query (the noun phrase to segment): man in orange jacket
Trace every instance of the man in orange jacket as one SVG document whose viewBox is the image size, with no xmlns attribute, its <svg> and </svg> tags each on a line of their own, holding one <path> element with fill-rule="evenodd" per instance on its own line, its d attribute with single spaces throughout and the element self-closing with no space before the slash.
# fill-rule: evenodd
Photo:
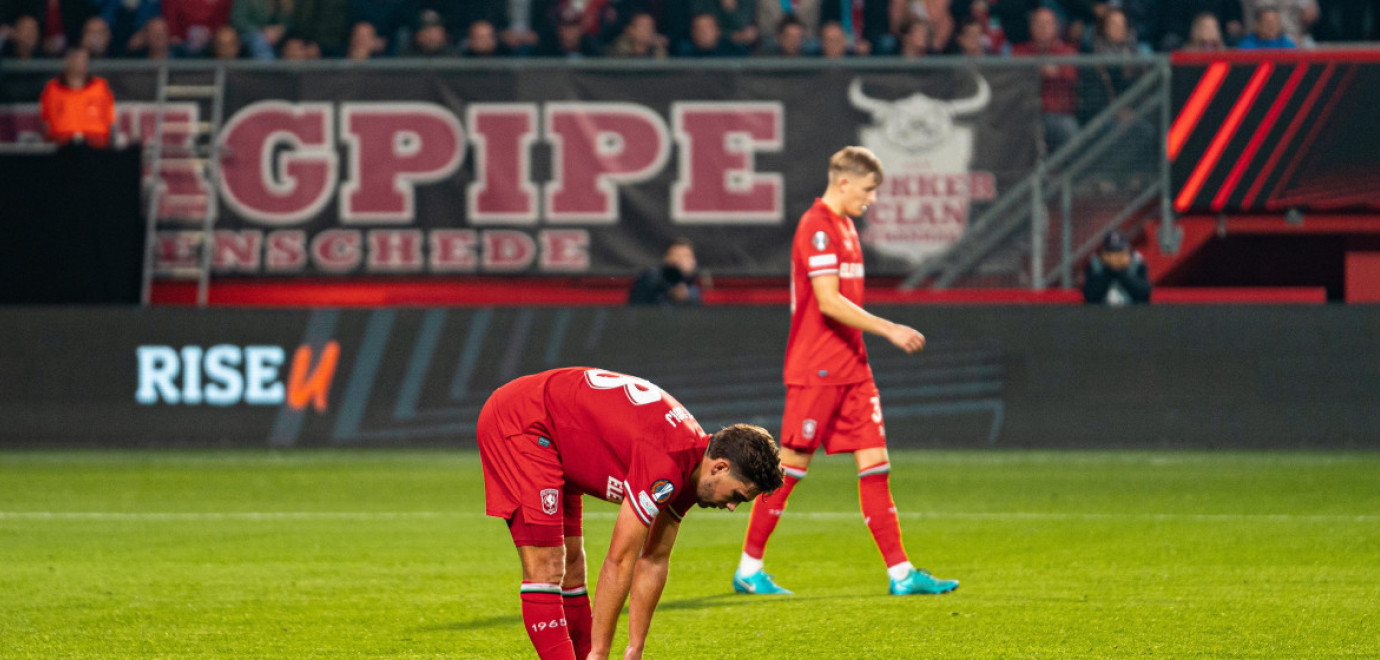
<svg viewBox="0 0 1380 660">
<path fill-rule="evenodd" d="M 67 51 L 62 72 L 45 86 L 40 99 L 41 115 L 49 140 L 60 145 L 81 144 L 102 148 L 109 146 L 115 112 L 113 95 L 106 81 L 88 74 L 89 54 L 84 49 L 74 48 Z"/>
</svg>

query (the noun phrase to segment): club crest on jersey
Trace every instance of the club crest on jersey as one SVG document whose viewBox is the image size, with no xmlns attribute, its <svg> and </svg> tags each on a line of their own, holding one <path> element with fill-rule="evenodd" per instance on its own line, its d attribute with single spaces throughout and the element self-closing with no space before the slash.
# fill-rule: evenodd
<svg viewBox="0 0 1380 660">
<path fill-rule="evenodd" d="M 816 232 L 812 235 L 811 242 L 812 246 L 817 250 L 823 250 L 827 248 L 829 244 L 829 238 L 826 232 L 821 230 Z"/>
<path fill-rule="evenodd" d="M 663 504 L 672 498 L 674 491 L 674 487 L 672 483 L 665 479 L 660 479 L 653 483 L 651 487 L 651 492 L 653 500 L 659 504 Z"/>
<path fill-rule="evenodd" d="M 550 515 L 554 515 L 558 512 L 559 506 L 559 489 L 549 488 L 543 489 L 540 493 L 540 499 L 543 513 Z"/>
<path fill-rule="evenodd" d="M 802 434 L 805 439 L 810 440 L 814 438 L 817 430 L 817 422 L 813 419 L 805 419 L 802 424 Z"/>
</svg>

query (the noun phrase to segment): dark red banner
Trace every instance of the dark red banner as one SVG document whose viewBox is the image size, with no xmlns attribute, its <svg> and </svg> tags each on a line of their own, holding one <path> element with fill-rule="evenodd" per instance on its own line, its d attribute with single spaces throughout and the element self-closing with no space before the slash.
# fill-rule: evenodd
<svg viewBox="0 0 1380 660">
<path fill-rule="evenodd" d="M 860 230 L 873 274 L 900 275 L 962 238 L 973 215 L 1028 172 L 1034 163 L 1039 81 L 1033 69 L 701 69 L 695 68 L 591 69 L 549 66 L 504 68 L 232 68 L 228 74 L 226 120 L 218 137 L 225 151 L 219 181 L 210 182 L 199 168 L 167 162 L 158 174 L 166 189 L 159 211 L 159 270 L 196 270 L 200 238 L 195 221 L 204 215 L 213 184 L 220 202 L 212 269 L 218 276 L 529 275 L 627 275 L 658 261 L 664 246 L 673 236 L 691 237 L 703 267 L 721 276 L 784 276 L 795 222 L 825 187 L 828 157 L 843 145 L 864 144 L 880 154 L 888 177 Z M 120 131 L 136 141 L 152 138 L 156 121 L 151 70 L 108 71 L 118 99 Z M 0 106 L 0 143 L 37 139 L 36 105 L 23 102 L 46 76 L 9 73 L 5 78 L 9 106 Z M 173 105 L 164 127 L 165 157 L 187 155 L 202 111 L 195 102 Z"/>
</svg>

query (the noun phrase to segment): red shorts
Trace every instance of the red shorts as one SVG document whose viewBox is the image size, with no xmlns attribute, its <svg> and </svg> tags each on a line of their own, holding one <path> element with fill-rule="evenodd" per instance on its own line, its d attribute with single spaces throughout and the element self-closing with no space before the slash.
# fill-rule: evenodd
<svg viewBox="0 0 1380 660">
<path fill-rule="evenodd" d="M 822 443 L 828 455 L 886 446 L 885 431 L 880 404 L 879 391 L 872 380 L 859 383 L 839 386 L 788 386 L 781 432 L 781 446 L 800 453 L 812 454 Z"/>
<path fill-rule="evenodd" d="M 510 533 L 516 546 L 556 547 L 563 545 L 565 537 L 582 537 L 582 503 L 581 494 L 577 492 L 565 492 L 560 505 L 562 509 L 562 525 L 536 524 L 528 524 L 521 507 L 517 509 L 507 521 Z"/>
<path fill-rule="evenodd" d="M 562 545 L 564 536 L 582 536 L 580 493 L 564 491 L 565 481 L 558 451 L 548 439 L 524 432 L 512 421 L 523 416 L 511 414 L 517 409 L 531 407 L 533 403 L 500 389 L 483 408 L 478 419 L 477 436 L 483 470 L 487 515 L 507 519 L 516 544 L 549 547 Z"/>
</svg>

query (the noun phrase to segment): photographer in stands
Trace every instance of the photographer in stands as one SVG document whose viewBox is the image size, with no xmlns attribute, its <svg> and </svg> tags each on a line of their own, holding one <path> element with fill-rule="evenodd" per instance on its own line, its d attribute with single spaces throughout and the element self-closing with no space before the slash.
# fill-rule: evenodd
<svg viewBox="0 0 1380 660">
<path fill-rule="evenodd" d="M 629 293 L 629 305 L 677 305 L 694 306 L 702 304 L 701 293 L 696 274 L 697 264 L 691 240 L 682 237 L 674 239 L 667 247 L 661 264 L 643 272 L 633 284 Z"/>
<path fill-rule="evenodd" d="M 1132 249 L 1125 234 L 1118 231 L 1111 231 L 1106 236 L 1100 249 L 1090 260 L 1085 269 L 1085 281 L 1083 287 L 1085 304 L 1105 304 L 1111 306 L 1148 303 L 1152 293 L 1146 264 L 1140 253 Z"/>
</svg>

